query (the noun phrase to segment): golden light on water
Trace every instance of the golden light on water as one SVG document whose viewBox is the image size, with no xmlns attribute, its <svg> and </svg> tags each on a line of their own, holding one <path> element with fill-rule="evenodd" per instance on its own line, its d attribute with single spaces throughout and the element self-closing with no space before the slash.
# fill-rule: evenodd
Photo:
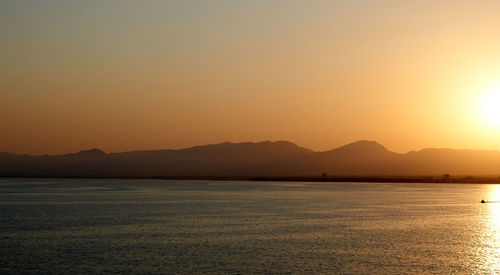
<svg viewBox="0 0 500 275">
<path fill-rule="evenodd" d="M 482 248 L 479 253 L 483 254 L 478 257 L 484 259 L 482 271 L 483 271 L 489 274 L 500 274 L 500 185 L 491 185 L 487 194 L 486 200 L 488 203 L 484 204 L 484 216 L 483 230 L 481 236 Z"/>
</svg>

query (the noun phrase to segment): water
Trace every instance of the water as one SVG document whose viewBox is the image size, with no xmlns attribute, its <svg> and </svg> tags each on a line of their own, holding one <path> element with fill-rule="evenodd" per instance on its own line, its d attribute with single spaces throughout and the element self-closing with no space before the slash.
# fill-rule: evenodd
<svg viewBox="0 0 500 275">
<path fill-rule="evenodd" d="M 500 201 L 500 186 L 480 184 L 331 183 L 129 180 L 33 179 L 0 179 L 0 273 L 281 273 L 393 274 L 410 273 L 500 273 L 500 203 L 479 204 L 481 199 Z"/>
</svg>

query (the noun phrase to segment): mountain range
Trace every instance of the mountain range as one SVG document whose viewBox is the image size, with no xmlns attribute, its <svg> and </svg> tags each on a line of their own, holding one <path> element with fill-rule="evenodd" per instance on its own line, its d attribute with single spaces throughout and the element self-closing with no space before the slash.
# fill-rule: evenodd
<svg viewBox="0 0 500 275">
<path fill-rule="evenodd" d="M 50 156 L 48 155 L 38 156 L 22 154 L 0 153 L 0 177 L 110 177 L 125 178 L 214 177 L 261 177 L 304 176 L 398 176 L 441 175 L 445 174 L 478 176 L 479 175 L 500 175 L 500 151 L 474 150 L 426 149 L 401 154 L 390 151 L 377 142 L 362 140 L 328 151 L 316 152 L 287 141 L 263 142 L 225 143 L 200 146 L 177 150 L 164 150 L 136 151 L 117 153 L 106 153 L 98 149 L 87 150 L 76 153 Z"/>
</svg>

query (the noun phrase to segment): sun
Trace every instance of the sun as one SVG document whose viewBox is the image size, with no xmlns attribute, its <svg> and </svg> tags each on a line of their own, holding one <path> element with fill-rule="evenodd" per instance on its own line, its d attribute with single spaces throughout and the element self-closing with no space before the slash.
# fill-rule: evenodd
<svg viewBox="0 0 500 275">
<path fill-rule="evenodd" d="M 492 126 L 500 127 L 500 85 L 496 85 L 491 87 L 484 92 L 481 97 L 479 103 L 479 111 L 481 115 L 483 120 Z"/>
</svg>

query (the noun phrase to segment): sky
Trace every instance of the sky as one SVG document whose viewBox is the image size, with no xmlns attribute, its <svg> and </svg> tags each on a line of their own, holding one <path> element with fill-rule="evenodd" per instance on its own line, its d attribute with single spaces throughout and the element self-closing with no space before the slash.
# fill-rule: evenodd
<svg viewBox="0 0 500 275">
<path fill-rule="evenodd" d="M 185 0 L 179 1 L 26 0 L 0 1 L 0 151 L 36 154 L 60 154 L 95 148 L 110 152 L 149 149 L 181 148 L 212 143 L 275 140 L 286 140 L 317 151 L 327 150 L 361 139 L 374 140 L 397 152 L 436 147 L 500 150 L 500 68 L 500 1 L 411 1 L 391 0 L 369 1 L 292 1 Z"/>
</svg>

